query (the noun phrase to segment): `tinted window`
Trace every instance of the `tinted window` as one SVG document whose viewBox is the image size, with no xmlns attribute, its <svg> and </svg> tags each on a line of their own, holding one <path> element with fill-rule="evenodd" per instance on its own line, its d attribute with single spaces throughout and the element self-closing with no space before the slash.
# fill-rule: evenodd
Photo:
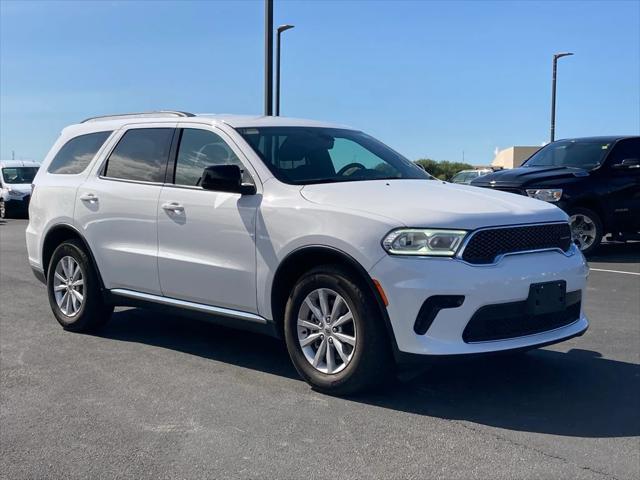
<svg viewBox="0 0 640 480">
<path fill-rule="evenodd" d="M 211 131 L 196 129 L 184 129 L 181 136 L 175 172 L 175 184 L 193 186 L 199 186 L 204 169 L 208 166 L 234 164 L 239 166 L 243 172 L 243 182 L 252 183 L 251 178 L 238 158 L 226 143 L 217 135 Z"/>
<path fill-rule="evenodd" d="M 627 159 L 640 159 L 640 138 L 636 138 L 632 139 L 620 140 L 615 146 L 611 155 L 611 159 L 607 161 L 608 165 L 618 164 Z"/>
<path fill-rule="evenodd" d="M 133 129 L 126 132 L 113 151 L 108 159 L 104 175 L 108 177 L 138 181 L 155 182 L 164 182 L 164 175 L 174 129 L 168 128 L 150 128 L 148 129 Z"/>
<path fill-rule="evenodd" d="M 2 176 L 5 183 L 10 184 L 23 184 L 32 183 L 33 180 L 38 170 L 38 167 L 8 167 L 2 169 Z"/>
<path fill-rule="evenodd" d="M 613 142 L 603 141 L 579 140 L 566 140 L 552 143 L 544 147 L 537 152 L 523 165 L 524 167 L 557 166 L 578 168 L 590 170 L 600 165 L 609 152 Z"/>
<path fill-rule="evenodd" d="M 474 172 L 462 172 L 457 174 L 452 180 L 452 181 L 460 183 L 469 183 L 480 175 L 479 174 L 478 172 L 472 171 Z"/>
<path fill-rule="evenodd" d="M 419 167 L 373 138 L 361 132 L 341 129 L 310 127 L 263 127 L 238 129 L 240 133 L 262 159 L 275 176 L 282 181 L 294 184 L 304 184 L 385 179 L 430 179 L 431 177 Z"/>
<path fill-rule="evenodd" d="M 469 177 L 468 172 L 460 172 L 458 173 L 452 177 L 451 181 L 455 183 L 462 183 L 469 180 Z"/>
<path fill-rule="evenodd" d="M 92 160 L 98 151 L 112 132 L 110 131 L 104 131 L 78 136 L 68 141 L 57 153 L 48 168 L 48 173 L 61 174 L 77 174 L 83 172 Z"/>
</svg>

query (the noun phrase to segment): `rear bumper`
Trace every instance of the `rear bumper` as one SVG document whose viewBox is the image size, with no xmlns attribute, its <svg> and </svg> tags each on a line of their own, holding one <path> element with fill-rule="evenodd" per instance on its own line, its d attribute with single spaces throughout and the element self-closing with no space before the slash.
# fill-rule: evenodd
<svg viewBox="0 0 640 480">
<path fill-rule="evenodd" d="M 503 339 L 468 343 L 464 341 L 463 334 L 470 320 L 482 306 L 525 301 L 528 297 L 531 284 L 560 280 L 565 280 L 567 292 L 581 291 L 584 298 L 588 273 L 588 267 L 582 255 L 573 247 L 573 255 L 568 256 L 556 251 L 537 252 L 504 257 L 498 264 L 489 266 L 473 266 L 456 259 L 430 258 L 385 257 L 370 270 L 370 276 L 380 282 L 389 300 L 387 310 L 399 355 L 407 354 L 437 356 L 477 354 L 532 348 L 562 341 L 581 334 L 588 328 L 588 320 L 581 310 L 576 320 L 561 327 L 526 335 Z M 427 298 L 435 295 L 456 295 L 465 296 L 461 306 L 439 310 L 425 334 L 416 333 L 414 325 L 421 307 Z"/>
</svg>

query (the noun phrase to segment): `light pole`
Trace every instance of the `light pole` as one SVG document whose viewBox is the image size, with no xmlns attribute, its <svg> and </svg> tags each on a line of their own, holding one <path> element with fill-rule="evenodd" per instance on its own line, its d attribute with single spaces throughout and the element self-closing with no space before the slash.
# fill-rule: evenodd
<svg viewBox="0 0 640 480">
<path fill-rule="evenodd" d="M 555 139 L 555 128 L 556 106 L 556 87 L 557 67 L 557 63 L 558 59 L 567 56 L 574 55 L 570 52 L 564 52 L 562 53 L 557 53 L 553 55 L 553 62 L 552 85 L 551 114 L 551 123 L 550 140 L 552 143 Z"/>
<path fill-rule="evenodd" d="M 265 0 L 265 66 L 264 71 L 265 75 L 264 94 L 264 116 L 271 116 L 273 112 L 273 28 L 273 0 Z"/>
<path fill-rule="evenodd" d="M 280 116 L 280 69 L 281 47 L 281 34 L 285 31 L 294 28 L 294 25 L 286 24 L 278 27 L 277 30 L 277 36 L 276 45 L 277 49 L 276 56 L 276 70 L 275 103 L 275 116 Z"/>
</svg>

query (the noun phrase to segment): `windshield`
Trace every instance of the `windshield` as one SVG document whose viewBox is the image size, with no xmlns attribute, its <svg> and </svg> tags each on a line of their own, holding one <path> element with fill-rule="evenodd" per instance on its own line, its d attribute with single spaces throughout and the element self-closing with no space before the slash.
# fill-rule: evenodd
<svg viewBox="0 0 640 480">
<path fill-rule="evenodd" d="M 555 166 L 577 168 L 590 170 L 600 165 L 614 142 L 574 140 L 570 141 L 560 141 L 552 143 L 542 148 L 526 161 L 523 167 Z"/>
<path fill-rule="evenodd" d="M 425 171 L 380 142 L 361 132 L 342 129 L 311 127 L 263 127 L 259 128 L 242 128 L 237 130 L 261 158 L 277 179 L 286 183 L 300 185 L 349 181 L 358 181 L 388 179 L 433 179 Z"/>
<path fill-rule="evenodd" d="M 5 183 L 10 184 L 31 184 L 38 170 L 38 167 L 7 167 L 2 169 L 2 176 Z"/>
</svg>

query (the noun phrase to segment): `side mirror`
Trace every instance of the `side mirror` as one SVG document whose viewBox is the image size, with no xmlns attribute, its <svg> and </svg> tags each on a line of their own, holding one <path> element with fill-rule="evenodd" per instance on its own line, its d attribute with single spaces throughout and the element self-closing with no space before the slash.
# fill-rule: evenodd
<svg viewBox="0 0 640 480">
<path fill-rule="evenodd" d="M 242 172 L 238 165 L 226 164 L 228 165 L 215 165 L 207 167 L 204 170 L 201 182 L 201 187 L 206 190 L 218 191 L 234 193 L 239 193 L 243 195 L 252 195 L 256 193 L 256 187 L 252 184 L 242 184 Z"/>
<path fill-rule="evenodd" d="M 613 165 L 612 168 L 617 169 L 636 169 L 640 168 L 640 159 L 636 158 L 629 158 L 623 160 L 619 163 Z"/>
</svg>

